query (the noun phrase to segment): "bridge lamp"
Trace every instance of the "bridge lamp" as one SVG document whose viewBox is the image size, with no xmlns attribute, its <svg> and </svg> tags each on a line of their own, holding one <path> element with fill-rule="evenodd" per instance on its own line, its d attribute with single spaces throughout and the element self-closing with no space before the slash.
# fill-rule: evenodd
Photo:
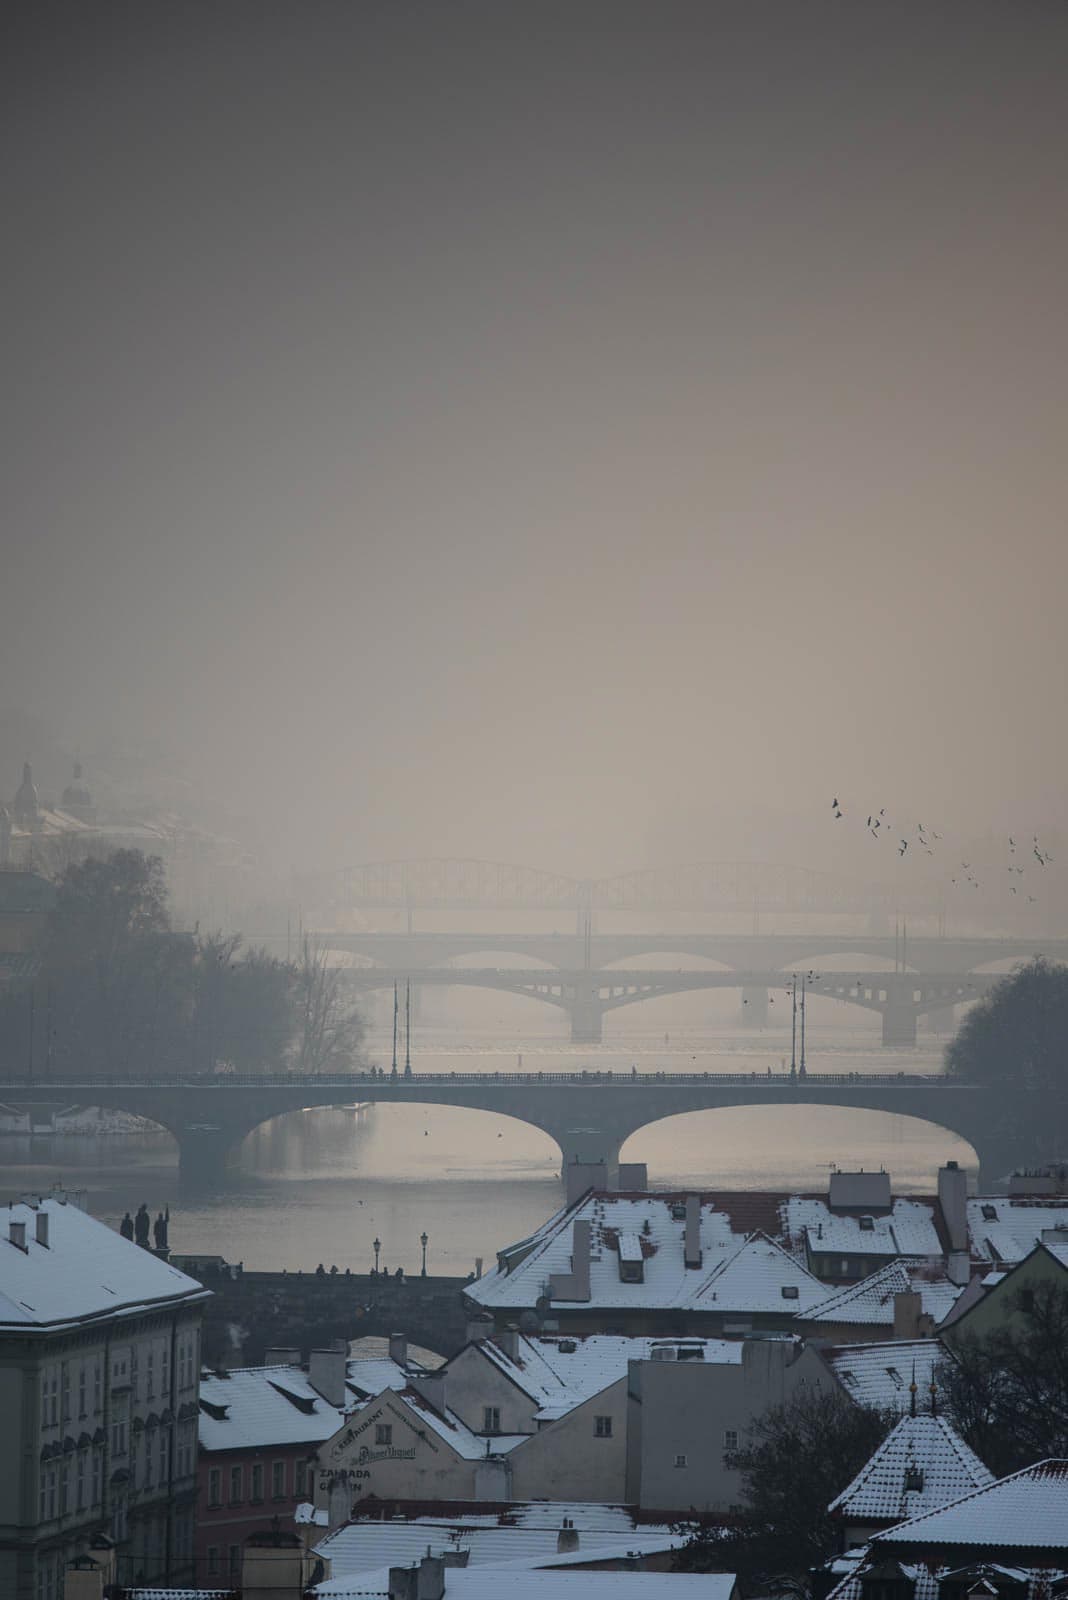
<svg viewBox="0 0 1068 1600">
<path fill-rule="evenodd" d="M 381 1246 L 380 1238 L 376 1237 L 373 1242 L 373 1248 L 375 1260 L 375 1271 L 377 1275 L 379 1268 L 379 1258 Z"/>
<path fill-rule="evenodd" d="M 427 1273 L 426 1262 L 426 1257 L 428 1241 L 428 1235 L 424 1229 L 420 1237 L 420 1241 L 422 1249 L 422 1257 L 421 1276 L 426 1277 Z"/>
</svg>

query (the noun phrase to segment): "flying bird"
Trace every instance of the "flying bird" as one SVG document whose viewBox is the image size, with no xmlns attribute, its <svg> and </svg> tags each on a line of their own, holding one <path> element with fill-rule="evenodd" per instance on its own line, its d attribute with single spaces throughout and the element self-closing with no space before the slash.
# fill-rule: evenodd
<svg viewBox="0 0 1068 1600">
<path fill-rule="evenodd" d="M 899 856 L 903 856 L 907 850 L 909 841 L 902 839 L 900 843 Z"/>
</svg>

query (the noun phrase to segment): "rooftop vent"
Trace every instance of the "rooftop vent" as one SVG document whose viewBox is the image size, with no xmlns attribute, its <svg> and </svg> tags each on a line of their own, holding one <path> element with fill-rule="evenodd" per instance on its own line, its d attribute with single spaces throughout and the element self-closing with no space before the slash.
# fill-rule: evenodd
<svg viewBox="0 0 1068 1600">
<path fill-rule="evenodd" d="M 557 1347 L 559 1352 L 568 1354 L 573 1353 L 577 1350 L 577 1344 L 575 1340 L 571 1339 L 561 1339 Z"/>
<path fill-rule="evenodd" d="M 671 1203 L 670 1213 L 673 1220 L 678 1221 L 685 1221 L 686 1217 L 686 1208 L 685 1203 Z"/>
<path fill-rule="evenodd" d="M 799 1299 L 799 1289 L 797 1285 L 781 1285 L 781 1295 L 783 1299 Z"/>
<path fill-rule="evenodd" d="M 860 1230 L 869 1232 L 874 1231 L 874 1218 L 869 1215 L 862 1215 L 859 1219 L 859 1224 Z"/>
<path fill-rule="evenodd" d="M 44 1247 L 49 1248 L 49 1216 L 47 1212 L 37 1211 L 35 1220 L 36 1224 L 35 1233 L 37 1243 Z"/>
<path fill-rule="evenodd" d="M 12 1244 L 25 1252 L 27 1248 L 26 1243 L 26 1227 L 25 1222 L 12 1220 L 9 1223 L 9 1239 Z"/>
</svg>

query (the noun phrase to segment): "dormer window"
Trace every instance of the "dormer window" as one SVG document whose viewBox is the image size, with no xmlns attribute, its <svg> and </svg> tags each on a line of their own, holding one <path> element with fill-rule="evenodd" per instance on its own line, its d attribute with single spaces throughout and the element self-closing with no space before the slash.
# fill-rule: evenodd
<svg viewBox="0 0 1068 1600">
<path fill-rule="evenodd" d="M 781 1285 L 781 1298 L 786 1299 L 797 1300 L 799 1297 L 799 1289 L 797 1285 Z"/>
<path fill-rule="evenodd" d="M 996 1221 L 998 1218 L 997 1208 L 991 1204 L 982 1204 L 982 1216 L 985 1221 Z"/>
<path fill-rule="evenodd" d="M 922 1492 L 924 1487 L 924 1472 L 923 1468 L 912 1463 L 906 1471 L 904 1487 L 906 1492 Z"/>
<path fill-rule="evenodd" d="M 874 1218 L 869 1215 L 862 1215 L 859 1219 L 859 1227 L 861 1231 L 870 1232 L 874 1232 Z"/>
</svg>

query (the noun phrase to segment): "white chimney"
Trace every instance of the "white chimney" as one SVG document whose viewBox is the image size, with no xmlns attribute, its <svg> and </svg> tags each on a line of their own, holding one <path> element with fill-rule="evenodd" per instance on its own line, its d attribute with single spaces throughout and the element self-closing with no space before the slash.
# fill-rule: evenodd
<svg viewBox="0 0 1068 1600">
<path fill-rule="evenodd" d="M 408 1358 L 406 1334 L 401 1333 L 390 1333 L 388 1343 L 388 1358 L 400 1367 L 406 1367 Z"/>
<path fill-rule="evenodd" d="M 565 1517 L 558 1533 L 557 1544 L 558 1553 L 571 1553 L 577 1551 L 580 1545 L 580 1536 L 571 1518 Z"/>
<path fill-rule="evenodd" d="M 970 1257 L 967 1250 L 950 1251 L 947 1260 L 947 1275 L 952 1283 L 959 1286 L 966 1286 L 970 1280 Z"/>
<path fill-rule="evenodd" d="M 508 1324 L 497 1336 L 496 1342 L 508 1359 L 514 1363 L 518 1362 L 519 1352 L 519 1330 L 516 1324 Z"/>
</svg>

